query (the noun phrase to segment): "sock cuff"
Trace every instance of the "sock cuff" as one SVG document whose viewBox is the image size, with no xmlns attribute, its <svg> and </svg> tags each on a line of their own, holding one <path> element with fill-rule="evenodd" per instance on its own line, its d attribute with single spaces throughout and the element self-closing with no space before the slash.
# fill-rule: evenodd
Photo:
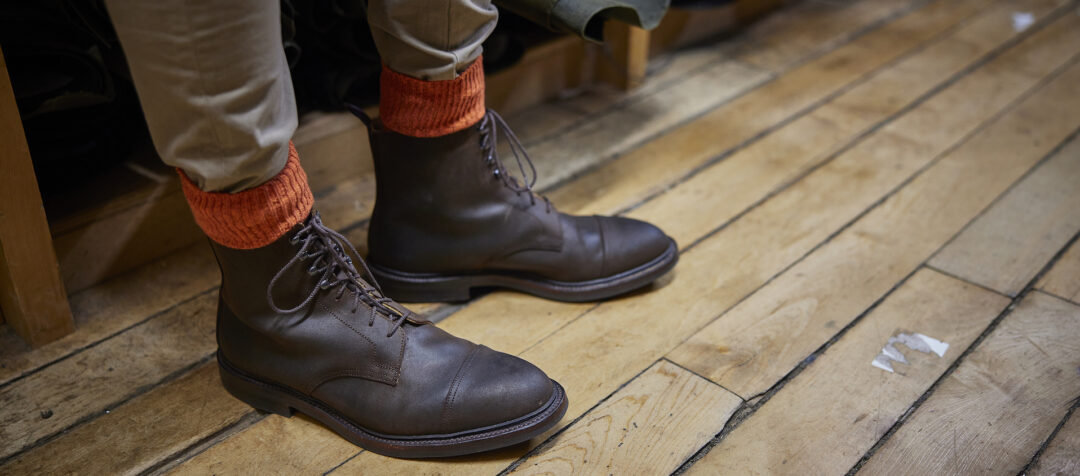
<svg viewBox="0 0 1080 476">
<path fill-rule="evenodd" d="M 306 175 L 299 162 L 296 149 L 290 141 L 288 160 L 283 170 L 262 185 L 236 193 L 203 192 L 182 170 L 177 169 L 181 182 L 181 186 L 197 223 L 212 240 L 227 247 L 237 249 L 252 249 L 266 246 L 280 238 L 289 230 L 306 219 L 313 206 L 313 196 L 308 184 Z"/>
<path fill-rule="evenodd" d="M 437 137 L 462 130 L 479 121 L 485 114 L 483 59 L 479 58 L 455 79 L 438 81 L 422 81 L 394 71 L 384 64 L 381 75 L 380 118 L 383 125 L 394 132 L 415 137 Z"/>
</svg>

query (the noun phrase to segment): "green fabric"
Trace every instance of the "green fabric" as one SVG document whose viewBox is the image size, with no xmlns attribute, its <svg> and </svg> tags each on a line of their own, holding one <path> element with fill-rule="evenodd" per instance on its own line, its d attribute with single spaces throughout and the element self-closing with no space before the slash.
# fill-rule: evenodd
<svg viewBox="0 0 1080 476">
<path fill-rule="evenodd" d="M 494 0 L 497 5 L 555 31 L 575 34 L 592 41 L 598 42 L 602 41 L 603 22 L 607 19 L 613 19 L 650 30 L 657 26 L 670 4 L 670 0 Z"/>
</svg>

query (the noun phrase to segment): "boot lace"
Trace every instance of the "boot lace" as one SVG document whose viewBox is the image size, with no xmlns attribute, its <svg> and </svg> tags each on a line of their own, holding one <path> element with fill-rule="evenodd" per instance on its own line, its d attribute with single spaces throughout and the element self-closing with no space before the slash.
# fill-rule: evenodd
<svg viewBox="0 0 1080 476">
<path fill-rule="evenodd" d="M 370 308 L 368 325 L 373 326 L 378 312 L 391 318 L 391 326 L 386 336 L 391 337 L 414 313 L 406 309 L 404 313 L 388 305 L 392 300 L 384 296 L 370 269 L 346 237 L 324 225 L 318 212 L 314 212 L 306 224 L 289 241 L 293 244 L 302 243 L 295 256 L 283 266 L 271 280 L 267 288 L 267 302 L 273 311 L 284 314 L 295 312 L 311 304 L 320 291 L 337 291 L 334 300 L 339 301 L 348 293 L 352 300 L 351 313 L 356 314 L 364 303 Z M 317 283 L 305 300 L 295 307 L 288 309 L 278 307 L 273 296 L 276 285 L 291 267 L 306 260 L 312 261 L 307 270 L 309 275 L 319 277 Z M 350 256 L 356 257 L 365 272 L 362 276 Z M 365 276 L 371 279 L 374 286 L 366 284 Z"/>
<path fill-rule="evenodd" d="M 480 145 L 485 154 L 485 162 L 492 170 L 493 175 L 498 178 L 509 188 L 518 194 L 527 193 L 530 199 L 530 205 L 535 205 L 538 197 L 545 203 L 545 209 L 548 214 L 552 211 L 551 202 L 545 197 L 537 195 L 532 189 L 537 179 L 537 172 L 534 164 L 520 141 L 502 117 L 493 110 L 488 109 L 479 124 L 480 138 Z M 499 159 L 497 149 L 497 137 L 500 129 L 505 136 L 519 168 L 522 178 L 521 182 L 510 176 L 503 164 Z M 527 163 L 529 172 L 525 172 Z"/>
</svg>

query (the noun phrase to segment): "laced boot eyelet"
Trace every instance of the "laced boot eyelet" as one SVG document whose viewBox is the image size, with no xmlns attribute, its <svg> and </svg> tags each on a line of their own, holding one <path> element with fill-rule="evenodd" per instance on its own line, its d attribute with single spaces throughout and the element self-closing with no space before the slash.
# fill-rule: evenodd
<svg viewBox="0 0 1080 476">
<path fill-rule="evenodd" d="M 321 272 L 321 269 L 317 269 L 313 266 L 312 266 L 308 268 L 307 272 L 310 276 L 314 276 Z"/>
</svg>

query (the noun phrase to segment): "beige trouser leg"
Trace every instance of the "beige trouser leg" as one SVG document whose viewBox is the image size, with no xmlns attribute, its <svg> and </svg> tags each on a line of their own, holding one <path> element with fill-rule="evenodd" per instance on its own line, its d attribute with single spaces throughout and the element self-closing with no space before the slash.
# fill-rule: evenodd
<svg viewBox="0 0 1080 476">
<path fill-rule="evenodd" d="M 396 72 L 424 80 L 447 80 L 454 79 L 478 58 L 482 51 L 481 44 L 490 34 L 497 22 L 498 13 L 490 0 L 369 0 L 368 19 L 372 34 L 384 63 Z"/>
<path fill-rule="evenodd" d="M 260 185 L 283 169 L 288 156 L 288 143 L 297 126 L 297 114 L 291 80 L 282 47 L 279 2 L 275 0 L 106 0 L 108 9 L 123 46 L 156 149 L 167 164 L 180 168 L 204 191 L 237 192 Z M 453 79 L 481 54 L 481 44 L 494 27 L 498 13 L 488 0 L 370 0 L 368 17 L 382 60 L 395 71 L 423 80 Z"/>
<path fill-rule="evenodd" d="M 124 49 L 155 146 L 166 163 L 182 169 L 203 191 L 236 192 L 259 185 L 277 174 L 284 166 L 288 157 L 288 144 L 297 126 L 297 115 L 292 85 L 282 46 L 279 1 L 275 0 L 107 0 L 108 9 Z"/>
</svg>

